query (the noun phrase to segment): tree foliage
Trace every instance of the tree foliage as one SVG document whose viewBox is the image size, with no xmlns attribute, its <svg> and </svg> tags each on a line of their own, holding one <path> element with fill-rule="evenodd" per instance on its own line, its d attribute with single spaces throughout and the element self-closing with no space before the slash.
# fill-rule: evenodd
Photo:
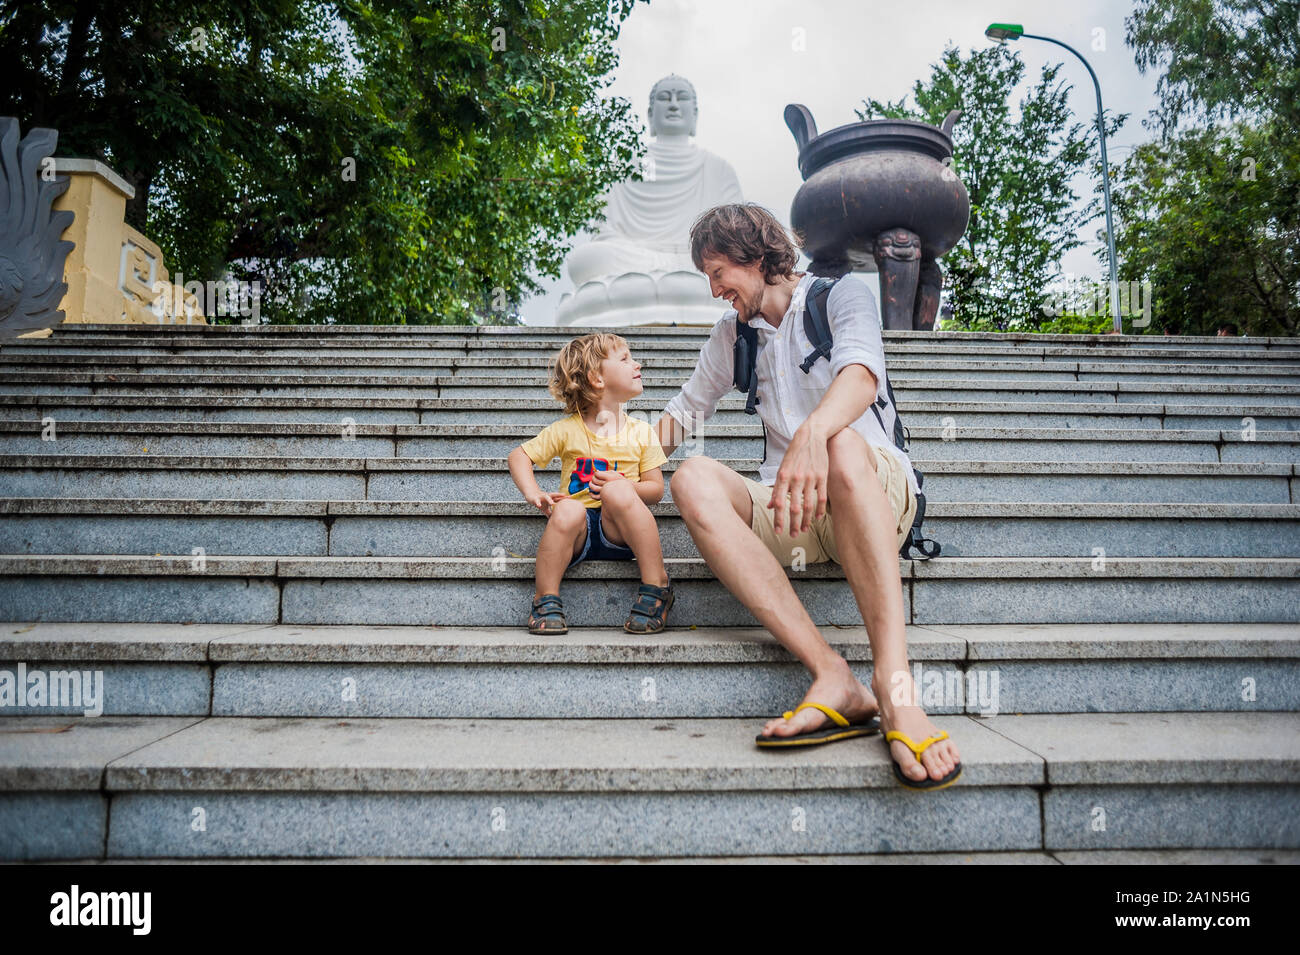
<svg viewBox="0 0 1300 955">
<path fill-rule="evenodd" d="M 0 95 L 0 113 L 17 115 L 24 126 L 52 126 L 61 132 L 58 154 L 97 157 L 123 175 L 136 189 L 127 220 L 160 243 L 173 271 L 206 281 L 229 269 L 239 278 L 259 278 L 267 289 L 262 314 L 274 321 L 447 322 L 495 320 L 535 290 L 534 274 L 558 274 L 567 238 L 598 216 L 607 187 L 637 171 L 640 149 L 629 103 L 599 95 L 617 61 L 614 41 L 635 0 L 338 0 L 165 0 L 6 0 L 0 4 L 0 52 L 16 81 Z"/>
<path fill-rule="evenodd" d="M 1171 135 L 1183 120 L 1237 118 L 1266 122 L 1276 119 L 1292 130 L 1300 129 L 1300 0 L 1138 0 L 1133 14 L 1126 21 L 1126 42 L 1133 47 L 1139 70 L 1162 70 L 1157 86 L 1160 105 L 1153 118 L 1165 137 Z"/>
<path fill-rule="evenodd" d="M 1126 26 L 1139 68 L 1164 70 L 1156 88 L 1161 99 L 1150 123 L 1161 137 L 1136 149 L 1118 171 L 1116 230 L 1123 278 L 1152 282 L 1155 327 L 1176 333 L 1210 334 L 1226 324 L 1252 335 L 1296 335 L 1300 311 L 1300 2 L 1265 0 L 1141 0 Z"/>
<path fill-rule="evenodd" d="M 1296 198 L 1300 185 L 1300 155 L 1292 149 L 1285 161 L 1279 161 L 1279 145 L 1251 126 L 1235 125 L 1180 132 L 1168 141 L 1145 144 L 1134 151 L 1120 169 L 1115 197 L 1118 215 L 1117 232 L 1123 280 L 1151 282 L 1154 329 L 1178 334 L 1211 335 L 1223 326 L 1234 326 L 1244 335 L 1297 335 L 1300 232 L 1296 224 Z"/>
<path fill-rule="evenodd" d="M 1013 108 L 1012 96 L 1027 72 L 1019 55 L 1002 45 L 974 49 L 965 57 L 949 46 L 927 80 L 914 84 L 911 105 L 905 97 L 896 103 L 868 99 L 858 114 L 861 119 L 885 117 L 917 119 L 937 126 L 952 108 L 964 111 L 954 130 L 954 165 L 971 198 L 971 221 L 960 244 L 944 256 L 945 296 L 954 311 L 944 327 L 971 330 L 1055 330 L 1055 326 L 1042 310 L 1065 253 L 1080 245 L 1078 227 L 1101 214 L 1101 204 L 1095 195 L 1081 211 L 1070 181 L 1099 154 L 1095 122 L 1077 122 L 1068 103 L 1070 86 L 1058 78 L 1061 64 L 1046 66 Z M 1113 134 L 1126 117 L 1108 117 L 1108 133 Z"/>
</svg>

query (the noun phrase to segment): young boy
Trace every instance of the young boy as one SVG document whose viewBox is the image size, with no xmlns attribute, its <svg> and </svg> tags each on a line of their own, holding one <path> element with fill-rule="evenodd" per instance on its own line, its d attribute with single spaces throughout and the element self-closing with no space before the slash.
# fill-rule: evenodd
<svg viewBox="0 0 1300 955">
<path fill-rule="evenodd" d="M 620 407 L 643 392 L 639 364 L 632 360 L 627 342 L 619 335 L 598 332 L 568 342 L 551 365 L 549 391 L 569 413 L 511 452 L 508 462 L 512 477 L 525 499 L 549 518 L 536 555 L 536 589 L 528 626 L 532 634 L 567 633 L 567 623 L 557 590 L 565 570 L 587 559 L 638 560 L 642 583 L 624 628 L 629 633 L 656 633 L 665 629 L 674 594 L 664 566 L 658 530 L 648 506 L 661 500 L 665 489 L 661 467 L 667 460 L 655 431 L 646 422 L 626 417 Z M 559 492 L 543 492 L 533 474 L 532 465 L 545 466 L 557 455 L 563 463 Z"/>
</svg>

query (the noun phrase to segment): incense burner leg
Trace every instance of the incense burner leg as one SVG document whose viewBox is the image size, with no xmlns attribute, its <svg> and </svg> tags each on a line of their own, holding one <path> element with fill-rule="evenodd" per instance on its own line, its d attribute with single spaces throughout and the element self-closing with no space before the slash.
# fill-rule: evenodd
<svg viewBox="0 0 1300 955">
<path fill-rule="evenodd" d="M 913 319 L 913 329 L 920 331 L 933 331 L 940 302 L 940 293 L 943 281 L 943 272 L 935 260 L 927 258 L 921 260 L 918 291 Z"/>
<path fill-rule="evenodd" d="M 888 330 L 912 330 L 914 312 L 921 267 L 921 243 L 918 235 L 906 229 L 894 228 L 881 233 L 875 241 L 873 253 L 880 277 L 882 328 Z"/>
</svg>

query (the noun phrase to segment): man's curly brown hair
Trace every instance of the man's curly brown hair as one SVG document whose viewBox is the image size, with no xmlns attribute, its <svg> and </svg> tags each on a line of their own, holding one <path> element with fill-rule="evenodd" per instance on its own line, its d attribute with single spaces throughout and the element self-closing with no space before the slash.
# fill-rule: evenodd
<svg viewBox="0 0 1300 955">
<path fill-rule="evenodd" d="M 596 389 L 591 382 L 591 376 L 599 373 L 601 362 L 621 348 L 630 347 L 623 337 L 610 333 L 595 333 L 573 339 L 566 343 L 550 365 L 548 388 L 551 395 L 563 404 L 568 414 L 584 413 L 597 402 L 603 389 Z"/>
<path fill-rule="evenodd" d="M 722 256 L 741 266 L 760 263 L 765 282 L 770 286 L 792 274 L 800 253 L 786 230 L 768 210 L 755 203 L 720 205 L 704 212 L 695 220 L 690 232 L 692 258 L 697 269 L 704 272 L 703 259 L 705 255 Z"/>
</svg>

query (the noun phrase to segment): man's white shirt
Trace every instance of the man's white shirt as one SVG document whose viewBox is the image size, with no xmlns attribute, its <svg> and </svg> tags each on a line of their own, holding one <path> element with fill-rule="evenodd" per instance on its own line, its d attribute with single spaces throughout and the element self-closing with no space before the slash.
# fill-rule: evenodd
<svg viewBox="0 0 1300 955">
<path fill-rule="evenodd" d="M 806 375 L 800 366 L 813 347 L 804 331 L 803 308 L 807 290 L 816 277 L 809 272 L 799 281 L 780 326 L 774 327 L 760 314 L 748 323 L 757 331 L 759 350 L 756 364 L 758 411 L 766 429 L 766 456 L 759 469 L 759 482 L 771 486 L 794 434 L 820 402 L 837 374 L 850 364 L 862 364 L 876 377 L 878 398 L 887 395 L 885 358 L 876 302 L 867 285 L 851 275 L 839 279 L 827 298 L 827 318 L 833 338 L 830 360 L 819 358 Z M 733 349 L 737 334 L 737 311 L 729 310 L 715 325 L 701 351 L 695 371 L 664 411 L 693 432 L 714 413 L 721 398 L 733 389 Z M 891 440 L 896 411 L 891 404 L 880 410 L 884 428 L 869 406 L 862 416 L 849 425 L 868 442 L 899 458 L 914 494 L 919 491 L 909 457 Z"/>
</svg>

